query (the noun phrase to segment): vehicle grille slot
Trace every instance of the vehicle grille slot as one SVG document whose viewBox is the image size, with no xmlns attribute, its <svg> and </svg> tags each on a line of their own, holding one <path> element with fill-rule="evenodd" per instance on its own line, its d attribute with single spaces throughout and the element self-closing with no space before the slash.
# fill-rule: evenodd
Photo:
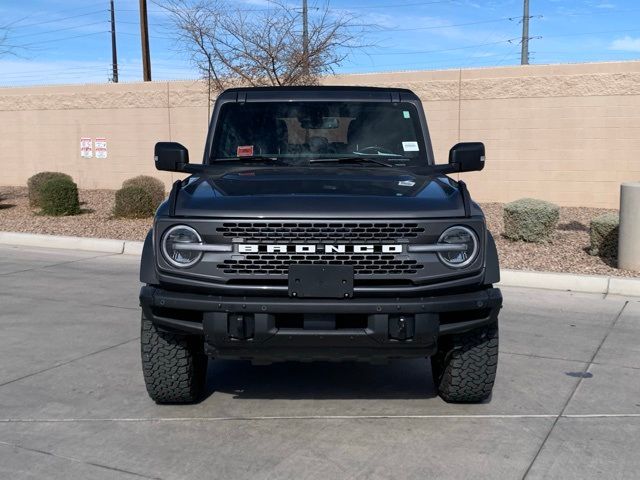
<svg viewBox="0 0 640 480">
<path fill-rule="evenodd" d="M 269 222 L 247 223 L 237 223 L 227 222 L 216 228 L 216 232 L 224 237 L 232 239 L 243 239 L 248 242 L 266 243 L 276 241 L 290 243 L 330 243 L 334 242 L 353 243 L 372 241 L 379 243 L 391 243 L 403 239 L 409 239 L 417 237 L 425 232 L 424 227 L 416 223 L 380 223 L 376 222 L 358 223 L 275 223 Z"/>
<path fill-rule="evenodd" d="M 383 275 L 414 274 L 425 267 L 415 260 L 407 259 L 401 260 L 392 255 L 349 254 L 341 255 L 317 255 L 285 254 L 271 255 L 254 254 L 246 255 L 244 260 L 227 259 L 217 267 L 226 274 L 235 275 L 287 275 L 289 264 L 353 265 L 355 275 Z"/>
</svg>

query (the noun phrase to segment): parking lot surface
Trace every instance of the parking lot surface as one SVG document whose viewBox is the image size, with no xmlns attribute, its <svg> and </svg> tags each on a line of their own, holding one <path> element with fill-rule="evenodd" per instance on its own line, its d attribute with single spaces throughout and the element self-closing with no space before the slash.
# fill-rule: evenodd
<svg viewBox="0 0 640 480">
<path fill-rule="evenodd" d="M 274 479 L 577 478 L 638 478 L 640 464 L 640 299 L 526 289 L 503 289 L 505 302 L 500 325 L 501 343 L 497 383 L 491 402 L 479 405 L 450 405 L 436 396 L 427 360 L 397 361 L 386 365 L 313 363 L 254 366 L 244 362 L 214 361 L 209 363 L 207 399 L 195 406 L 157 406 L 146 395 L 139 363 L 138 261 L 137 257 L 56 250 L 0 247 L 0 478 L 97 479 L 161 478 Z"/>
</svg>

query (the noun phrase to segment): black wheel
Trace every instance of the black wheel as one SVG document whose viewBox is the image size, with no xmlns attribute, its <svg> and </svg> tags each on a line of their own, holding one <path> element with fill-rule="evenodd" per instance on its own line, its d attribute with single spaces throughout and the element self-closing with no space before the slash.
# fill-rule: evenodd
<svg viewBox="0 0 640 480">
<path fill-rule="evenodd" d="M 497 370 L 499 337 L 497 323 L 467 332 L 442 338 L 438 351 L 431 359 L 432 370 L 435 383 L 439 394 L 445 401 L 453 403 L 476 403 L 485 400 L 491 395 Z"/>
<path fill-rule="evenodd" d="M 156 403 L 193 403 L 200 399 L 204 390 L 206 380 L 207 358 L 202 351 L 202 344 L 199 338 L 186 336 L 159 331 L 155 325 L 143 315 L 141 322 L 141 350 L 143 374 L 148 394 Z"/>
</svg>

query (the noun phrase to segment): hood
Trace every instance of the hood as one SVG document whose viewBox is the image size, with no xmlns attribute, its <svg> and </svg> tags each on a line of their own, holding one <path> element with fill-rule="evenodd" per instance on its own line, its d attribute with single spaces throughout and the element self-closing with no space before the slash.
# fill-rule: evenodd
<svg viewBox="0 0 640 480">
<path fill-rule="evenodd" d="M 293 168 L 251 169 L 217 178 L 204 175 L 191 177 L 179 192 L 176 202 L 176 215 L 190 217 L 242 218 L 426 218 L 459 217 L 464 216 L 464 205 L 456 182 L 445 176 L 418 176 L 409 172 L 376 168 L 340 168 L 339 169 Z"/>
</svg>

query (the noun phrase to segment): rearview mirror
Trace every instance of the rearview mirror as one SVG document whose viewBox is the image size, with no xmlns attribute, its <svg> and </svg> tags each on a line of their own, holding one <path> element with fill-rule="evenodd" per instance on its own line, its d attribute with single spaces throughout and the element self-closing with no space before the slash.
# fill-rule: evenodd
<svg viewBox="0 0 640 480">
<path fill-rule="evenodd" d="M 485 148 L 483 143 L 477 142 L 470 142 L 466 143 L 459 143 L 452 147 L 449 153 L 449 165 L 453 167 L 456 172 L 462 172 L 479 171 L 483 169 L 485 164 Z"/>
<path fill-rule="evenodd" d="M 184 167 L 189 163 L 189 159 L 188 150 L 181 144 L 174 142 L 159 142 L 155 144 L 154 155 L 155 165 L 157 170 L 178 172 L 183 171 Z"/>
</svg>

